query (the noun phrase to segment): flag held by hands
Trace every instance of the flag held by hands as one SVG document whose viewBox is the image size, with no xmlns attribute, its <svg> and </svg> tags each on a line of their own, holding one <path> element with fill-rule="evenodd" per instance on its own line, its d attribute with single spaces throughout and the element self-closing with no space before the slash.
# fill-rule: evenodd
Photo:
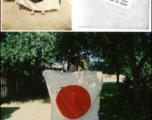
<svg viewBox="0 0 152 120">
<path fill-rule="evenodd" d="M 51 109 L 52 111 L 51 116 L 51 120 L 99 120 L 98 114 L 100 98 L 100 92 L 102 88 L 103 79 L 102 75 L 103 76 L 101 72 L 100 72 L 80 71 L 72 73 L 63 73 L 56 71 L 48 70 L 44 70 L 44 75 L 46 83 L 50 97 L 51 101 Z"/>
</svg>

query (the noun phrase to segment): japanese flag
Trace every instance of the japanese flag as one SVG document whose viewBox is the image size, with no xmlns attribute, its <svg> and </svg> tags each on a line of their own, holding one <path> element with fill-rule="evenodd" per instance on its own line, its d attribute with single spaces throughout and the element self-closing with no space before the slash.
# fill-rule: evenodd
<svg viewBox="0 0 152 120">
<path fill-rule="evenodd" d="M 100 72 L 96 72 L 82 71 L 71 73 L 63 73 L 55 71 L 49 70 L 44 70 L 44 75 L 47 86 L 49 93 L 51 101 L 51 111 L 52 111 L 51 115 L 51 120 L 99 120 L 98 113 L 99 108 L 100 96 L 99 95 L 102 88 L 102 73 Z"/>
</svg>

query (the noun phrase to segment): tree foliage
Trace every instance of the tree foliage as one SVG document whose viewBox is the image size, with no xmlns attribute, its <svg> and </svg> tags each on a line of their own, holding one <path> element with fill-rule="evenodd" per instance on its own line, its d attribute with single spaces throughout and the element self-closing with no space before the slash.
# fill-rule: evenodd
<svg viewBox="0 0 152 120">
<path fill-rule="evenodd" d="M 53 51 L 55 46 L 53 44 L 56 38 L 55 35 L 57 33 L 42 33 L 30 32 L 32 33 L 27 32 L 27 33 L 22 32 L 20 33 L 6 33 L 5 41 L 1 41 L 1 65 L 2 69 L 4 69 L 8 67 L 13 67 L 13 70 L 19 70 L 20 67 L 20 70 L 25 70 L 25 72 L 27 72 L 25 68 L 22 66 L 29 67 L 36 67 L 38 68 L 42 66 L 47 62 L 55 60 L 55 58 L 54 57 L 56 53 Z"/>
<path fill-rule="evenodd" d="M 88 43 L 87 40 L 89 40 L 84 37 L 86 37 L 85 33 L 59 33 L 57 36 L 58 38 L 55 43 L 56 47 L 56 49 L 55 49 L 57 53 L 56 61 L 62 61 L 60 62 L 64 61 L 68 62 L 68 68 L 70 63 L 75 63 L 82 67 L 83 68 L 85 67 L 85 63 L 87 63 L 89 59 L 89 55 L 90 55 Z"/>
</svg>

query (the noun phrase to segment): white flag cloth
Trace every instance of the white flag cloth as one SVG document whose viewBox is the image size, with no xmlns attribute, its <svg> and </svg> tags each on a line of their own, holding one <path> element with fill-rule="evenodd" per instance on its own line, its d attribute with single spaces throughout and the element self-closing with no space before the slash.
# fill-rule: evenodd
<svg viewBox="0 0 152 120">
<path fill-rule="evenodd" d="M 32 10 L 39 11 L 43 11 L 41 10 L 48 11 L 53 9 L 57 9 L 57 11 L 60 7 L 59 6 L 59 0 L 44 0 L 40 2 L 35 3 L 29 0 L 18 0 L 18 3 Z"/>
<path fill-rule="evenodd" d="M 99 109 L 100 97 L 100 92 L 102 88 L 103 78 L 102 72 L 77 71 L 79 72 L 69 73 L 62 73 L 57 71 L 47 70 L 46 70 L 42 73 L 44 73 L 44 77 L 46 82 L 50 97 L 51 101 L 51 111 L 52 111 L 51 115 L 51 120 L 99 120 L 98 113 Z"/>
</svg>

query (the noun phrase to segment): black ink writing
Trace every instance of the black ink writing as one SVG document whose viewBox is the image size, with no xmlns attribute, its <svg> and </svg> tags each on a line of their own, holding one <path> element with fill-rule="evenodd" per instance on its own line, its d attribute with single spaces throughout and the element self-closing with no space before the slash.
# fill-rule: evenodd
<svg viewBox="0 0 152 120">
<path fill-rule="evenodd" d="M 121 1 L 127 3 L 129 2 L 125 0 L 124 0 Z"/>
<path fill-rule="evenodd" d="M 119 3 L 119 0 L 114 1 L 117 3 Z"/>
<path fill-rule="evenodd" d="M 126 6 L 127 6 L 127 4 L 122 2 L 119 4 Z"/>
</svg>

